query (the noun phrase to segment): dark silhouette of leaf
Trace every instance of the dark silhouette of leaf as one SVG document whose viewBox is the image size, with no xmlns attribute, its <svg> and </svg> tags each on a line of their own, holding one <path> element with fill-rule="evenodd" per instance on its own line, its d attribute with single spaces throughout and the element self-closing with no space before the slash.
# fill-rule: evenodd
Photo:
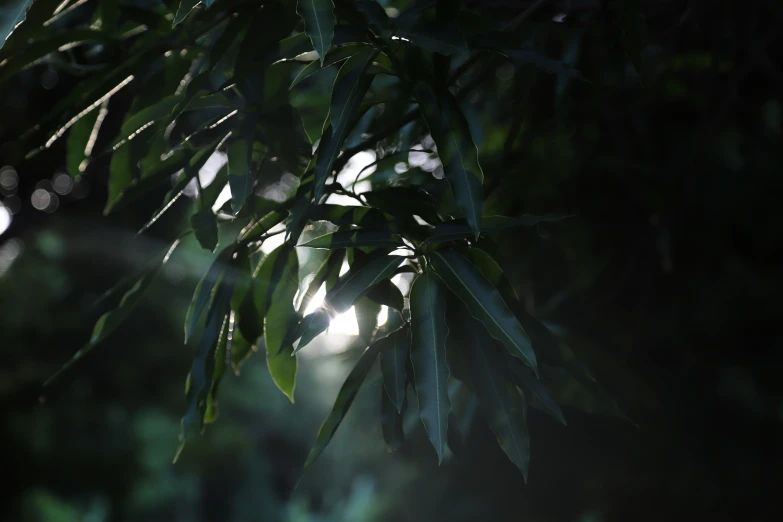
<svg viewBox="0 0 783 522">
<path fill-rule="evenodd" d="M 426 271 L 414 281 L 411 293 L 411 329 L 412 337 L 410 354 L 420 415 L 428 436 L 438 455 L 438 463 L 442 462 L 447 442 L 448 418 L 450 407 L 447 384 L 449 373 L 446 363 L 446 339 L 448 332 L 445 316 L 446 299 L 445 290 L 435 275 Z"/>
</svg>

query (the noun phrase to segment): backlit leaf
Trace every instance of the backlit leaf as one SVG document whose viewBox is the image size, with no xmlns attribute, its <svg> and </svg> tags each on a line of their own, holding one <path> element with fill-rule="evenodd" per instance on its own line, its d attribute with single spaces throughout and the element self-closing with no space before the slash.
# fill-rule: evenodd
<svg viewBox="0 0 783 522">
<path fill-rule="evenodd" d="M 387 229 L 354 229 L 331 233 L 318 237 L 298 246 L 311 248 L 330 249 L 370 247 L 394 249 L 401 248 L 405 246 L 400 236 Z"/>
<path fill-rule="evenodd" d="M 28 9 L 34 0 L 12 0 L 4 3 L 0 8 L 0 48 L 18 25 L 24 21 Z"/>
</svg>

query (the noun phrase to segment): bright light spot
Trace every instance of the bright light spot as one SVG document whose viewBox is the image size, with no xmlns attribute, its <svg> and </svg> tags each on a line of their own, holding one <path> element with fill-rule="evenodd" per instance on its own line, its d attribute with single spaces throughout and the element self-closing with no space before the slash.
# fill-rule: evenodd
<svg viewBox="0 0 783 522">
<path fill-rule="evenodd" d="M 221 208 L 222 208 L 224 204 L 230 200 L 232 195 L 231 193 L 230 186 L 226 184 L 218 196 L 212 208 L 213 212 L 217 212 Z"/>
<path fill-rule="evenodd" d="M 10 211 L 4 205 L 0 204 L 0 235 L 2 235 L 10 226 L 12 219 L 12 215 Z"/>
<path fill-rule="evenodd" d="M 31 202 L 34 208 L 38 210 L 45 211 L 49 206 L 52 200 L 51 195 L 48 191 L 42 188 L 40 188 L 35 190 L 31 196 Z"/>
<path fill-rule="evenodd" d="M 66 195 L 70 193 L 73 188 L 73 182 L 72 178 L 68 175 L 64 173 L 57 173 L 54 177 L 52 182 L 53 188 L 55 192 L 61 195 Z"/>
<path fill-rule="evenodd" d="M 278 247 L 284 243 L 285 239 L 285 233 L 281 233 L 274 235 L 263 241 L 261 249 L 265 254 L 268 254 Z M 285 229 L 285 225 L 281 223 L 277 225 L 268 231 L 267 234 L 277 232 Z"/>
<path fill-rule="evenodd" d="M 213 152 L 199 171 L 198 176 L 203 188 L 205 188 L 213 182 L 219 171 L 227 162 L 227 155 L 219 151 Z M 186 196 L 193 197 L 197 196 L 197 183 L 194 178 L 185 186 L 184 193 Z"/>
</svg>

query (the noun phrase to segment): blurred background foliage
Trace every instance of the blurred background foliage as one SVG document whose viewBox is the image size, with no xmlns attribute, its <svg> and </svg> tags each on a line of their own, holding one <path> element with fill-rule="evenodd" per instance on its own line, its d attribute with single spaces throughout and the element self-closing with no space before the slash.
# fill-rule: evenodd
<svg viewBox="0 0 783 522">
<path fill-rule="evenodd" d="M 480 152 L 489 207 L 496 214 L 567 212 L 577 216 L 567 221 L 498 236 L 494 246 L 513 285 L 528 307 L 558 330 L 634 423 L 606 415 L 604 404 L 585 404 L 577 393 L 568 398 L 577 408 L 565 408 L 567 428 L 531 409 L 532 454 L 530 484 L 526 485 L 482 421 L 473 422 L 460 458 L 450 457 L 440 468 L 419 423 L 412 422 L 404 448 L 388 454 L 378 425 L 380 378 L 376 367 L 330 447 L 294 489 L 315 434 L 356 356 L 349 336 L 335 335 L 303 353 L 295 406 L 276 390 L 257 355 L 223 384 L 219 420 L 172 465 L 184 402 L 182 382 L 192 356 L 182 345 L 181 324 L 194 287 L 211 260 L 192 239 L 185 242 L 128 321 L 103 346 L 49 389 L 40 384 L 83 344 L 102 309 L 96 302 L 103 292 L 158 252 L 194 211 L 191 201 L 180 201 L 148 235 L 134 236 L 158 200 L 136 204 L 107 219 L 100 215 L 106 200 L 106 168 L 72 182 L 65 174 L 65 140 L 26 162 L 17 138 L 79 81 L 79 71 L 68 68 L 68 51 L 56 53 L 0 85 L 0 346 L 0 406 L 4 421 L 0 436 L 6 480 L 0 518 L 11 521 L 307 521 L 560 520 L 589 521 L 686 519 L 759 520 L 771 518 L 783 448 L 783 356 L 780 349 L 782 188 L 783 7 L 779 1 L 736 2 L 640 1 L 646 31 L 637 63 L 622 50 L 612 18 L 616 2 L 574 1 L 548 1 L 529 21 L 539 47 L 576 67 L 589 82 L 505 64 L 463 104 Z M 515 16 L 534 2 L 464 1 L 465 14 L 501 19 Z M 327 98 L 307 101 L 309 107 L 325 107 Z M 407 2 L 381 2 L 394 9 Z"/>
</svg>

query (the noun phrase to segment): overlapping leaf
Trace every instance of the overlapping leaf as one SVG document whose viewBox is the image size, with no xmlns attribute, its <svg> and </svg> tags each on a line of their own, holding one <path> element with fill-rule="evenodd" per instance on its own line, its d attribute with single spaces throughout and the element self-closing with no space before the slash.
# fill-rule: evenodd
<svg viewBox="0 0 783 522">
<path fill-rule="evenodd" d="M 448 379 L 449 373 L 446 363 L 446 339 L 448 332 L 445 315 L 446 299 L 445 290 L 435 274 L 426 271 L 415 280 L 411 292 L 411 330 L 412 336 L 410 356 L 414 374 L 414 380 L 421 418 L 428 436 L 437 453 L 439 463 L 442 461 L 447 443 L 448 421 L 450 410 L 450 403 L 448 395 Z"/>
<path fill-rule="evenodd" d="M 297 0 L 297 13 L 303 19 L 305 26 L 305 32 L 310 39 L 314 48 L 318 53 L 321 58 L 322 65 L 325 57 L 334 37 L 334 27 L 336 24 L 336 19 L 334 15 L 334 5 L 332 0 Z"/>
<path fill-rule="evenodd" d="M 479 270 L 460 254 L 454 251 L 435 251 L 430 257 L 433 268 L 451 290 L 467 305 L 472 315 L 483 323 L 490 335 L 503 342 L 510 353 L 519 358 L 537 373 L 536 357 L 528 336 L 517 319 L 508 307 L 498 291 Z"/>
</svg>

